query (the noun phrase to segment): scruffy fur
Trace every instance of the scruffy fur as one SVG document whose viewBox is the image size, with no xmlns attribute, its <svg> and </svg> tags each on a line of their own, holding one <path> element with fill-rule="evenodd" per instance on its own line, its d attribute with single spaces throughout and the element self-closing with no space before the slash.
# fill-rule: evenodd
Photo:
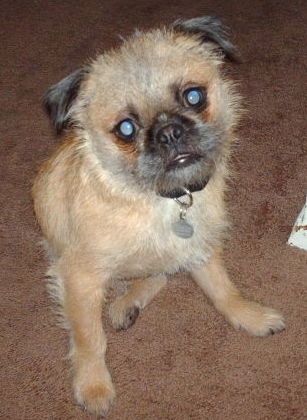
<svg viewBox="0 0 307 420">
<path fill-rule="evenodd" d="M 36 215 L 52 256 L 49 271 L 52 281 L 52 293 L 59 303 L 70 337 L 70 354 L 73 370 L 73 388 L 76 400 L 96 415 L 105 415 L 116 394 L 105 362 L 106 338 L 101 323 L 101 312 L 104 306 L 106 291 L 111 280 L 135 279 L 129 291 L 110 305 L 110 316 L 115 329 L 126 329 L 133 324 L 140 312 L 166 283 L 169 275 L 183 270 L 188 272 L 210 298 L 215 306 L 236 329 L 242 329 L 253 335 L 262 336 L 284 329 L 284 319 L 274 310 L 246 300 L 231 282 L 223 266 L 221 254 L 223 240 L 228 226 L 224 203 L 225 181 L 228 175 L 227 163 L 234 138 L 234 131 L 240 111 L 239 97 L 230 81 L 223 75 L 221 67 L 225 58 L 234 59 L 236 52 L 219 20 L 207 17 L 175 22 L 171 27 L 143 33 L 137 32 L 117 49 L 107 52 L 49 89 L 46 95 L 45 106 L 58 132 L 64 134 L 64 140 L 50 159 L 43 164 L 33 186 L 33 196 Z M 184 239 L 174 233 L 172 226 L 179 218 L 179 205 L 173 198 L 185 201 L 183 186 L 191 191 L 194 202 L 185 216 L 194 229 L 193 237 Z M 133 121 L 135 132 L 132 138 L 124 138 L 118 124 Z M 201 101 L 196 106 L 186 101 L 189 89 L 200 91 Z"/>
</svg>

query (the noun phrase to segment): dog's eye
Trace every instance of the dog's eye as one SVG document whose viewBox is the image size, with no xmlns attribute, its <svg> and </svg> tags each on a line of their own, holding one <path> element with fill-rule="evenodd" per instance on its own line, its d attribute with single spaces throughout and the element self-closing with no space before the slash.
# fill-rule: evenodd
<svg viewBox="0 0 307 420">
<path fill-rule="evenodd" d="M 194 87 L 188 89 L 183 92 L 183 102 L 185 106 L 190 107 L 191 107 L 197 110 L 201 110 L 204 106 L 205 105 L 207 96 L 205 91 L 204 88 L 198 87 Z"/>
<path fill-rule="evenodd" d="M 133 141 L 135 137 L 136 132 L 136 128 L 134 122 L 130 119 L 125 119 L 117 124 L 115 128 L 115 132 L 117 136 L 121 139 L 125 141 Z"/>
</svg>

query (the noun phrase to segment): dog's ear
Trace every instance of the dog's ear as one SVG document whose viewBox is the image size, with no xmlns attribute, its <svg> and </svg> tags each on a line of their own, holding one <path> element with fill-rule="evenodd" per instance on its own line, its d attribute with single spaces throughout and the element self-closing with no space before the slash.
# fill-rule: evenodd
<svg viewBox="0 0 307 420">
<path fill-rule="evenodd" d="M 44 97 L 43 102 L 44 107 L 55 127 L 57 134 L 61 134 L 64 129 L 70 126 L 71 122 L 71 107 L 78 94 L 82 82 L 85 76 L 88 72 L 86 68 L 81 68 L 71 74 L 56 84 L 49 88 Z"/>
<path fill-rule="evenodd" d="M 195 18 L 187 20 L 176 20 L 173 24 L 173 30 L 187 34 L 192 34 L 198 36 L 201 43 L 209 42 L 213 43 L 224 53 L 225 57 L 232 61 L 236 62 L 240 61 L 240 56 L 235 46 L 231 42 L 229 38 L 229 34 L 227 29 L 221 22 L 218 18 L 210 16 L 203 17 Z"/>
</svg>

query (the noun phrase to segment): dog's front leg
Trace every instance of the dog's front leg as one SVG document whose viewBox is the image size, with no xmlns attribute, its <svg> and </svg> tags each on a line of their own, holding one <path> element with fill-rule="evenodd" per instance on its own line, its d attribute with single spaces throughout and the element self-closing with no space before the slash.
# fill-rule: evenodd
<svg viewBox="0 0 307 420">
<path fill-rule="evenodd" d="M 58 272 L 63 280 L 63 310 L 70 332 L 70 341 L 71 345 L 70 354 L 73 371 L 73 386 L 75 397 L 78 403 L 82 405 L 91 412 L 104 415 L 108 410 L 115 396 L 115 392 L 110 375 L 105 363 L 106 337 L 102 327 L 101 315 L 107 281 L 103 277 L 100 271 L 96 271 L 74 256 L 62 260 L 58 265 Z"/>
<path fill-rule="evenodd" d="M 284 329 L 285 324 L 282 315 L 273 309 L 261 305 L 255 302 L 249 301 L 244 298 L 230 280 L 219 255 L 217 254 L 210 258 L 207 264 L 200 268 L 195 270 L 191 273 L 193 278 L 212 301 L 217 310 L 224 315 L 227 320 L 237 329 L 241 329 L 245 330 L 252 335 L 259 336 L 265 336 L 271 333 L 277 332 Z"/>
</svg>

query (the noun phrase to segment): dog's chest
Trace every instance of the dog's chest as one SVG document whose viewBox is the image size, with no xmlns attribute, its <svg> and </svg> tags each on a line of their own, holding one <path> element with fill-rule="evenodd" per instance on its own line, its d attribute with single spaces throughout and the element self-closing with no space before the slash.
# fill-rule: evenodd
<svg viewBox="0 0 307 420">
<path fill-rule="evenodd" d="M 210 251 L 210 238 L 201 217 L 199 217 L 199 209 L 196 208 L 188 212 L 186 216 L 186 223 L 193 228 L 194 232 L 190 237 L 184 238 L 177 233 L 173 226 L 180 221 L 180 210 L 174 201 L 162 206 L 157 210 L 148 210 L 147 213 L 139 213 L 137 217 L 125 217 L 126 223 L 118 225 L 114 225 L 115 232 L 113 244 L 110 254 L 111 257 L 109 266 L 111 269 L 113 277 L 124 277 L 129 278 L 141 276 L 147 276 L 162 273 L 173 273 L 183 270 L 189 271 L 193 266 L 204 263 L 208 258 Z"/>
</svg>

